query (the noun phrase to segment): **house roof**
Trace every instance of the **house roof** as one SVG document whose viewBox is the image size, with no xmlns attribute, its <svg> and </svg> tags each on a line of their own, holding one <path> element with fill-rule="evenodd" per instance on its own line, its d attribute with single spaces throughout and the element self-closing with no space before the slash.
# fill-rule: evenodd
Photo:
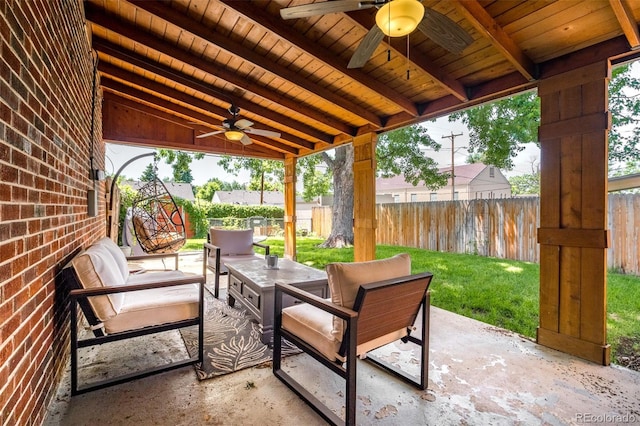
<svg viewBox="0 0 640 426">
<path fill-rule="evenodd" d="M 481 163 L 474 163 L 454 166 L 455 180 L 456 185 L 463 185 L 468 184 L 480 174 L 484 170 L 489 166 Z M 417 187 L 407 182 L 402 175 L 400 175 L 389 178 L 376 178 L 376 189 L 378 192 L 383 191 L 391 191 Z M 439 173 L 451 173 L 451 168 L 449 165 L 448 167 L 440 168 Z M 449 178 L 448 185 L 452 182 Z"/>
<path fill-rule="evenodd" d="M 169 193 L 173 197 L 178 197 L 184 199 L 188 201 L 194 201 L 195 199 L 192 185 L 189 183 L 185 183 L 163 182 L 164 185 Z M 125 181 L 123 183 L 132 187 L 133 189 L 137 190 L 147 182 L 135 181 Z"/>
<path fill-rule="evenodd" d="M 110 142 L 214 153 L 277 159 L 302 156 L 351 142 L 356 134 L 378 133 L 437 117 L 538 86 L 538 81 L 600 61 L 626 61 L 640 56 L 638 29 L 640 2 L 627 0 L 538 1 L 422 0 L 425 7 L 446 17 L 471 37 L 471 44 L 458 53 L 445 49 L 417 29 L 408 37 L 410 56 L 406 58 L 407 38 L 384 38 L 362 68 L 347 68 L 350 59 L 375 22 L 376 8 L 283 20 L 279 11 L 287 7 L 326 0 L 214 1 L 188 1 L 92 0 L 83 2 L 90 40 L 99 58 L 98 68 L 103 96 L 103 138 Z M 255 129 L 279 132 L 279 138 L 252 133 L 250 146 L 227 140 L 220 134 L 199 138 L 203 133 L 219 130 L 222 120 L 230 118 L 230 105 L 240 108 L 239 117 L 253 121 Z"/>
<path fill-rule="evenodd" d="M 214 201 L 217 197 L 220 203 L 247 205 L 260 205 L 260 191 L 236 190 L 230 191 L 216 191 L 214 195 Z M 278 191 L 263 191 L 263 198 L 264 204 L 281 206 L 284 205 L 284 194 Z"/>
</svg>

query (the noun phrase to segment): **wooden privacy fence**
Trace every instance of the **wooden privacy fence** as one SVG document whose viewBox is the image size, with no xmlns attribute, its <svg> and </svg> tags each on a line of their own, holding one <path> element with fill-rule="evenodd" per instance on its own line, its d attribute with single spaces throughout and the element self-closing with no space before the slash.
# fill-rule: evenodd
<svg viewBox="0 0 640 426">
<path fill-rule="evenodd" d="M 470 253 L 486 256 L 534 262 L 539 263 L 539 247 L 537 241 L 537 229 L 539 225 L 539 197 L 524 198 L 381 204 L 375 208 L 378 221 L 376 243 L 422 248 L 429 250 L 463 253 Z M 608 267 L 632 274 L 640 275 L 640 194 L 609 195 L 609 228 L 611 232 L 611 243 L 608 252 Z M 313 207 L 312 212 L 312 232 L 322 237 L 327 237 L 331 230 L 331 207 Z"/>
</svg>

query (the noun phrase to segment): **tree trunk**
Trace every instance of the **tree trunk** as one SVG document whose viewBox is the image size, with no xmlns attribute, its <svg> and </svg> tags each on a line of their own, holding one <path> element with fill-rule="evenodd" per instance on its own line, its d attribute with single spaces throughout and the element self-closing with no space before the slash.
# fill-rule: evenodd
<svg viewBox="0 0 640 426">
<path fill-rule="evenodd" d="M 333 197 L 332 220 L 332 229 L 330 234 L 320 246 L 326 248 L 340 248 L 353 245 L 354 240 L 353 221 L 354 188 L 353 183 L 353 165 L 354 157 L 353 148 L 351 144 L 339 146 L 335 150 L 335 159 L 333 162 L 333 184 L 334 192 Z"/>
</svg>

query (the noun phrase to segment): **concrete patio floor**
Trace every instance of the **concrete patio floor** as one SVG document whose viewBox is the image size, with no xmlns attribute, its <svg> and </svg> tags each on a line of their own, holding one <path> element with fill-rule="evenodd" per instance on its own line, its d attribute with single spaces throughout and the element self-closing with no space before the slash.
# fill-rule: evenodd
<svg viewBox="0 0 640 426">
<path fill-rule="evenodd" d="M 357 424 L 406 425 L 482 425 L 543 424 L 548 425 L 640 423 L 640 373 L 617 366 L 603 367 L 541 346 L 512 332 L 432 307 L 431 322 L 429 382 L 427 391 L 420 391 L 392 377 L 366 362 L 359 361 Z M 324 421 L 273 375 L 269 368 L 252 368 L 199 382 L 192 367 L 185 368 L 71 398 L 68 373 L 62 383 L 55 401 L 50 406 L 46 425 L 194 425 L 322 425 Z M 285 368 L 332 408 L 340 413 L 343 400 L 341 382 L 305 354 L 285 358 Z M 201 254 L 190 254 L 180 258 L 181 269 L 201 272 Z M 410 358 L 410 352 L 401 345 L 386 348 L 386 355 L 401 360 Z M 109 350 L 103 350 L 97 355 L 96 364 L 108 363 Z M 181 346 L 181 337 L 177 333 L 170 337 L 174 345 Z M 153 344 L 142 340 L 141 346 Z"/>
</svg>

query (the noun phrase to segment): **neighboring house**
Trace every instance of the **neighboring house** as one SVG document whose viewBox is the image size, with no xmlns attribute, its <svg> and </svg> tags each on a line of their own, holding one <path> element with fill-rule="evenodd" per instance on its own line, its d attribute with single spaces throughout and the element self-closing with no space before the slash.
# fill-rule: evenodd
<svg viewBox="0 0 640 426">
<path fill-rule="evenodd" d="M 261 205 L 260 200 L 260 191 L 238 190 L 233 190 L 231 191 L 215 191 L 214 195 L 212 199 L 212 203 L 234 204 L 245 205 Z M 278 191 L 263 191 L 263 205 L 270 205 L 284 207 L 284 194 Z"/>
<path fill-rule="evenodd" d="M 196 200 L 193 192 L 193 186 L 189 183 L 184 183 L 164 182 L 163 183 L 170 195 L 174 198 L 178 197 L 192 202 Z M 147 182 L 137 181 L 124 181 L 123 184 L 131 186 L 134 190 L 138 190 L 138 189 Z"/>
<path fill-rule="evenodd" d="M 388 201 L 390 196 L 392 200 L 386 202 L 412 202 L 435 201 L 445 201 L 452 200 L 452 194 L 454 200 L 490 199 L 511 197 L 511 186 L 498 167 L 484 165 L 479 163 L 454 166 L 454 179 L 449 178 L 447 185 L 437 190 L 432 190 L 423 185 L 414 186 L 404 180 L 402 175 L 389 178 L 376 178 L 376 198 L 387 197 Z M 451 173 L 451 167 L 439 169 L 440 173 Z"/>
</svg>

